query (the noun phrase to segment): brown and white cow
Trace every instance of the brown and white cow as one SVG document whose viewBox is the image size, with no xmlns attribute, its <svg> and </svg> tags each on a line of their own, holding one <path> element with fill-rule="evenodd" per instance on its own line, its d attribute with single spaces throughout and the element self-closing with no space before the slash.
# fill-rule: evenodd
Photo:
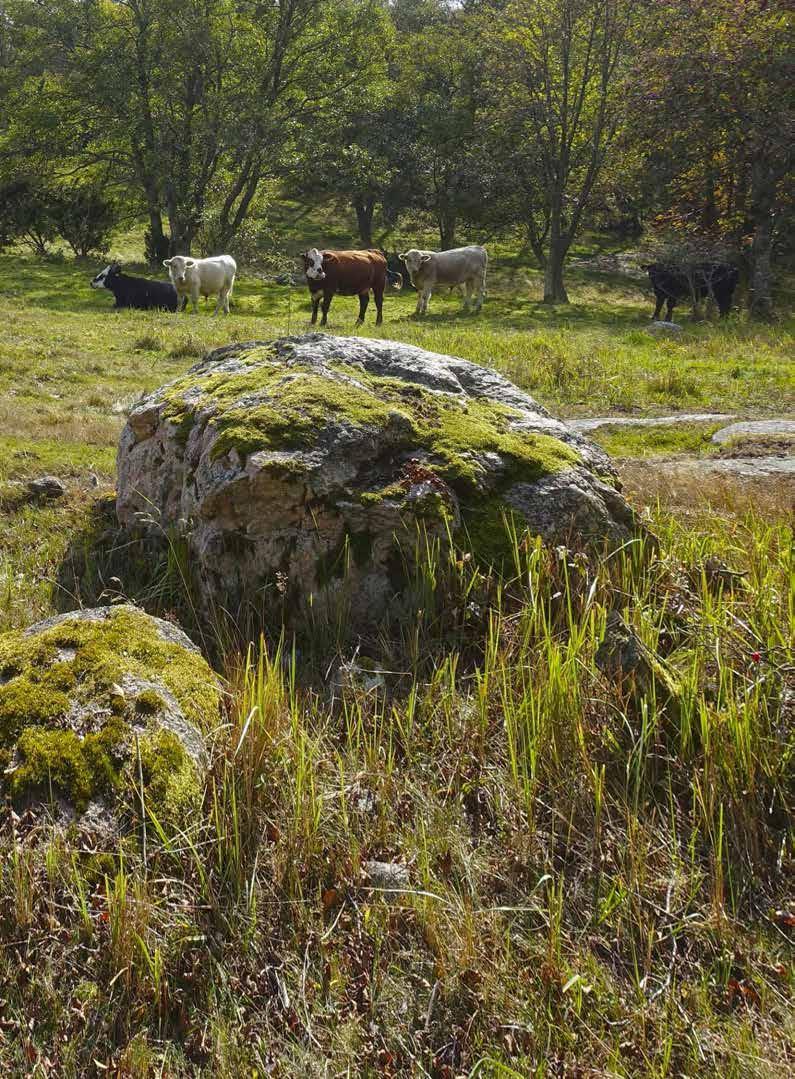
<svg viewBox="0 0 795 1079">
<path fill-rule="evenodd" d="M 322 311 L 321 326 L 326 326 L 328 311 L 334 294 L 359 297 L 359 315 L 355 325 L 362 325 L 369 301 L 369 296 L 372 291 L 377 311 L 376 325 L 382 324 L 383 295 L 389 279 L 389 285 L 399 288 L 402 281 L 392 281 L 401 275 L 387 275 L 386 257 L 376 250 L 359 250 L 338 251 L 313 248 L 303 253 L 304 270 L 312 301 L 311 323 L 316 324 L 318 308 L 322 300 Z"/>
</svg>

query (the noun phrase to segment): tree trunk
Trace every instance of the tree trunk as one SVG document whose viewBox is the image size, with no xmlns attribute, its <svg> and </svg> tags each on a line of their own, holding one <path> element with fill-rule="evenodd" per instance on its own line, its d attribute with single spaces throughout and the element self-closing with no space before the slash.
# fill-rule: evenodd
<svg viewBox="0 0 795 1079">
<path fill-rule="evenodd" d="M 149 227 L 146 239 L 146 258 L 154 266 L 160 267 L 163 259 L 169 255 L 169 241 L 164 232 L 161 213 L 157 208 L 150 206 L 149 211 Z"/>
<path fill-rule="evenodd" d="M 452 208 L 446 207 L 440 210 L 439 215 L 440 246 L 442 250 L 448 250 L 455 247 L 456 239 L 457 214 Z"/>
<path fill-rule="evenodd" d="M 560 213 L 553 211 L 550 224 L 550 235 L 548 252 L 544 269 L 544 303 L 553 304 L 567 304 L 569 300 L 563 278 L 564 261 L 569 245 L 562 233 Z"/>
<path fill-rule="evenodd" d="M 172 205 L 168 208 L 168 215 L 170 232 L 169 251 L 170 255 L 190 255 L 191 245 L 195 230 L 189 220 Z"/>
<path fill-rule="evenodd" d="M 375 203 L 375 199 L 371 197 L 365 198 L 355 198 L 354 203 L 360 242 L 363 248 L 368 249 L 373 248 L 372 226 Z"/>
<path fill-rule="evenodd" d="M 754 163 L 752 170 L 752 201 L 751 215 L 754 225 L 751 256 L 750 311 L 753 317 L 766 320 L 771 317 L 773 312 L 771 259 L 773 238 L 773 223 L 776 187 L 775 179 L 763 159 Z"/>
<path fill-rule="evenodd" d="M 545 269 L 544 284 L 544 303 L 553 304 L 567 304 L 569 300 L 563 278 L 564 253 L 559 249 L 550 248 Z"/>
</svg>

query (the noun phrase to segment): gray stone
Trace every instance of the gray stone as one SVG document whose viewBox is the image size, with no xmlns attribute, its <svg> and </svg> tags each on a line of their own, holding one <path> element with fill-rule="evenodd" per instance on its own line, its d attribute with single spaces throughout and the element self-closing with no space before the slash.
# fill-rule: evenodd
<svg viewBox="0 0 795 1079">
<path fill-rule="evenodd" d="M 583 432 L 592 431 L 604 426 L 637 426 L 641 427 L 678 426 L 685 423 L 718 423 L 735 418 L 731 414 L 703 413 L 682 413 L 673 415 L 652 417 L 620 416 L 608 416 L 571 419 L 566 422 L 574 431 Z"/>
<path fill-rule="evenodd" d="M 53 500 L 61 498 L 66 494 L 66 486 L 61 480 L 54 476 L 50 475 L 46 475 L 27 481 L 26 488 L 30 496 L 35 499 L 46 500 Z"/>
<path fill-rule="evenodd" d="M 366 883 L 371 888 L 388 892 L 395 891 L 407 891 L 410 887 L 410 878 L 407 868 L 399 863 L 371 860 L 363 863 L 363 870 Z"/>
<path fill-rule="evenodd" d="M 683 331 L 682 325 L 673 322 L 661 321 L 653 321 L 645 327 L 645 331 L 653 336 L 679 336 Z"/>
<path fill-rule="evenodd" d="M 737 422 L 715 432 L 712 436 L 712 441 L 719 444 L 725 444 L 735 438 L 749 436 L 758 436 L 795 435 L 795 419 L 773 419 Z"/>
<path fill-rule="evenodd" d="M 393 341 L 310 334 L 274 341 L 237 344 L 216 350 L 183 376 L 136 404 L 118 445 L 117 517 L 124 528 L 156 534 L 177 529 L 186 537 L 205 603 L 231 609 L 269 591 L 282 593 L 290 620 L 300 620 L 311 603 L 314 617 L 327 608 L 341 610 L 352 626 L 377 622 L 401 597 L 404 563 L 412 561 L 417 525 L 445 544 L 450 530 L 465 524 L 474 545 L 502 534 L 499 508 L 519 514 L 546 542 L 587 541 L 619 545 L 640 526 L 615 486 L 615 471 L 606 453 L 561 422 L 495 370 Z"/>
</svg>

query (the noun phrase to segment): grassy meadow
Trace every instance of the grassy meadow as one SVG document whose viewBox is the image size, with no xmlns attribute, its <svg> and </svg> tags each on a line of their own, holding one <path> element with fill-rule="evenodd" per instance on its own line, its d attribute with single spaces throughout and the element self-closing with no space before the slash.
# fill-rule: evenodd
<svg viewBox="0 0 795 1079">
<path fill-rule="evenodd" d="M 73 849 L 59 833 L 29 835 L 30 823 L 8 810 L 0 818 L 0 1062 L 12 1076 L 245 1076 L 786 1076 L 795 1069 L 792 848 L 795 600 L 790 486 L 656 482 L 655 455 L 710 453 L 708 425 L 595 432 L 613 455 L 653 461 L 626 467 L 625 486 L 657 541 L 601 559 L 511 534 L 513 562 L 497 573 L 464 551 L 427 547 L 414 580 L 417 620 L 356 642 L 331 623 L 295 642 L 271 624 L 249 649 L 231 627 L 196 624 L 182 549 L 172 544 L 156 560 L 116 533 L 112 501 L 116 442 L 130 404 L 220 344 L 307 331 L 307 290 L 270 283 L 241 268 L 230 318 L 111 311 L 112 294 L 87 287 L 101 264 L 15 253 L 0 255 L 0 631 L 82 605 L 125 598 L 181 622 L 210 652 L 227 685 L 225 723 L 217 732 L 202 815 L 188 831 L 150 843 L 148 856 Z M 463 316 L 459 296 L 435 295 L 425 321 L 413 320 L 414 293 L 387 294 L 384 325 L 376 330 L 372 305 L 361 333 L 404 341 L 494 366 L 561 417 L 715 411 L 750 417 L 795 414 L 791 323 L 695 322 L 683 309 L 681 337 L 661 341 L 644 332 L 653 306 L 641 283 L 573 270 L 567 310 L 542 306 L 538 271 L 507 255 L 494 259 L 484 312 Z M 667 669 L 675 692 L 644 695 L 599 673 L 593 658 L 615 607 Z M 368 885 L 363 866 L 372 859 L 405 865 L 411 885 L 393 895 Z M 54 504 L 30 502 L 23 481 L 46 472 L 64 480 L 68 495 Z M 357 301 L 335 298 L 328 331 L 352 334 Z M 715 558 L 744 576 L 727 580 L 712 572 Z"/>
</svg>

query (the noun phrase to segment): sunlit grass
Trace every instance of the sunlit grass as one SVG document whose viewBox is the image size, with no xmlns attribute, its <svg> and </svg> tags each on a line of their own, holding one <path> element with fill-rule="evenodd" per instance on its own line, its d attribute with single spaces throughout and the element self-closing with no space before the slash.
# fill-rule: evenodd
<svg viewBox="0 0 795 1079">
<path fill-rule="evenodd" d="M 629 473 L 628 491 L 656 538 L 608 559 L 575 550 L 548 550 L 513 528 L 508 559 L 499 572 L 477 563 L 464 546 L 448 551 L 422 537 L 407 593 L 416 616 L 355 638 L 341 609 L 292 638 L 274 608 L 262 624 L 200 623 L 185 544 L 167 536 L 158 550 L 117 532 L 113 508 L 114 447 L 126 411 L 142 392 L 176 376 L 217 344 L 306 330 L 306 292 L 240 276 L 236 313 L 227 320 L 109 311 L 110 297 L 86 288 L 94 266 L 0 255 L 0 631 L 62 610 L 124 598 L 184 624 L 215 662 L 227 690 L 201 814 L 172 836 L 151 819 L 146 864 L 133 841 L 120 853 L 74 846 L 69 832 L 29 832 L 24 813 L 0 817 L 0 1060 L 10 1075 L 560 1075 L 789 1075 L 793 1063 L 791 909 L 795 596 L 791 512 L 786 493 L 679 483 L 658 506 L 649 472 Z M 646 336 L 647 304 L 640 292 L 574 277 L 572 309 L 555 313 L 537 303 L 538 275 L 508 259 L 498 266 L 483 317 L 461 317 L 459 297 L 435 296 L 427 322 L 411 320 L 414 296 L 388 297 L 383 335 L 495 365 L 560 414 L 680 409 L 785 412 L 791 387 L 785 327 L 753 328 L 734 315 L 727 325 L 692 325 L 673 343 Z M 644 692 L 599 673 L 595 658 L 611 610 L 617 610 L 671 677 L 675 693 Z M 711 427 L 596 433 L 613 453 L 702 451 Z M 368 885 L 366 863 L 372 859 L 405 865 L 409 888 L 387 897 Z M 24 481 L 47 471 L 64 479 L 68 493 L 58 502 L 37 505 L 24 497 Z M 351 332 L 356 301 L 337 298 L 330 329 Z M 711 575 L 712 558 L 741 575 L 724 586 Z"/>
</svg>

